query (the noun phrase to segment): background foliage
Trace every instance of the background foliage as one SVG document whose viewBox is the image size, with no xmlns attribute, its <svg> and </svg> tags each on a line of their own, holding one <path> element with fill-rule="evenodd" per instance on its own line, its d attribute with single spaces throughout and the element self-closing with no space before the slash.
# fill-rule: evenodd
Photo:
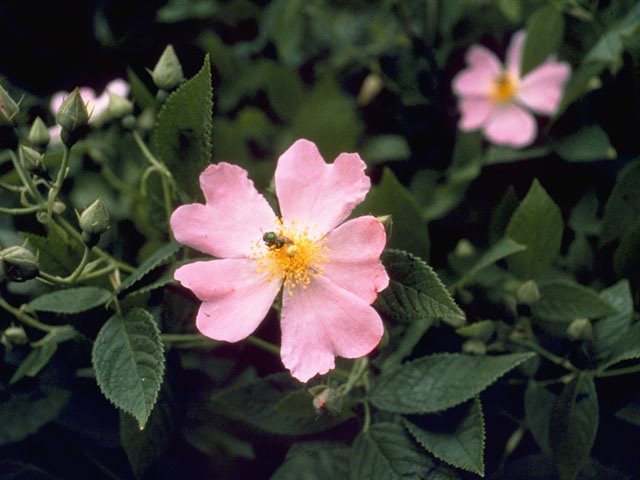
<svg viewBox="0 0 640 480">
<path fill-rule="evenodd" d="M 23 143 L 36 115 L 54 125 L 47 101 L 54 92 L 88 84 L 99 91 L 113 78 L 126 77 L 132 88 L 136 133 L 111 120 L 70 149 L 69 170 L 59 198 L 68 208 L 45 227 L 34 215 L 0 215 L 0 247 L 23 244 L 38 254 L 40 270 L 62 277 L 70 276 L 84 255 L 74 216 L 100 196 L 109 210 L 111 225 L 87 260 L 98 273 L 103 252 L 120 263 L 63 289 L 36 280 L 1 286 L 3 343 L 0 375 L 0 478 L 354 478 L 633 478 L 640 467 L 636 452 L 640 414 L 639 368 L 640 164 L 640 6 L 632 0 L 415 0 L 401 1 L 273 0 L 177 0 L 142 2 L 101 1 L 95 2 L 4 2 L 0 7 L 0 83 L 21 106 L 14 122 Z M 277 314 L 272 311 L 251 340 L 228 346 L 210 341 L 194 332 L 195 299 L 171 280 L 173 270 L 196 255 L 170 240 L 166 216 L 177 204 L 198 200 L 197 175 L 209 161 L 238 163 L 268 196 L 277 156 L 300 136 L 314 141 L 329 161 L 342 151 L 359 151 L 375 184 L 357 213 L 391 214 L 394 222 L 383 260 L 392 281 L 374 305 L 384 317 L 387 336 L 368 362 L 339 362 L 337 371 L 304 387 L 288 375 L 265 341 L 279 345 Z M 540 123 L 537 143 L 522 151 L 488 145 L 479 134 L 456 130 L 458 115 L 450 84 L 471 44 L 482 43 L 502 57 L 511 34 L 524 27 L 529 35 L 522 66 L 529 70 L 553 53 L 573 66 L 559 115 Z M 168 43 L 173 44 L 188 80 L 174 91 L 159 94 L 148 73 Z M 315 411 L 307 387 L 321 384 L 345 393 L 335 410 Z M 20 185 L 8 149 L 0 153 L 1 182 Z M 53 177 L 64 154 L 51 147 L 43 161 Z M 0 206 L 19 209 L 18 194 L 0 189 Z"/>
</svg>

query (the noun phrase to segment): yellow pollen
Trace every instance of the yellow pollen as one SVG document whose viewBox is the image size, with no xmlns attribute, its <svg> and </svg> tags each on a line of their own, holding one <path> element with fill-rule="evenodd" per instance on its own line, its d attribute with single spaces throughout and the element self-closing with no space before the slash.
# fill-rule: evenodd
<svg viewBox="0 0 640 480">
<path fill-rule="evenodd" d="M 492 88 L 490 95 L 492 100 L 497 104 L 505 103 L 511 101 L 516 95 L 518 87 L 517 79 L 507 71 L 502 71 L 495 79 L 494 77 Z"/>
<path fill-rule="evenodd" d="M 317 235 L 307 227 L 293 220 L 286 223 L 280 218 L 275 226 L 274 231 L 278 236 L 285 237 L 292 242 L 285 245 L 272 244 L 267 246 L 262 240 L 252 249 L 251 258 L 255 260 L 257 265 L 257 272 L 261 274 L 266 273 L 266 281 L 269 282 L 275 279 L 282 279 L 285 290 L 292 296 L 296 288 L 306 289 L 313 279 L 323 273 L 322 266 L 328 262 L 326 240 L 322 235 Z"/>
</svg>

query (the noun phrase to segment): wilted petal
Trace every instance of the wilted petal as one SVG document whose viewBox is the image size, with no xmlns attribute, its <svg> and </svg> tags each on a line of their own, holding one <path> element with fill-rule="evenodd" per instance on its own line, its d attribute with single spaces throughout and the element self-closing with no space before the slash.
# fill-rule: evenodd
<svg viewBox="0 0 640 480">
<path fill-rule="evenodd" d="M 488 119 L 484 127 L 485 134 L 490 141 L 497 144 L 519 148 L 527 146 L 534 140 L 537 129 L 535 121 L 531 113 L 513 104 L 509 104 L 496 109 Z"/>
<path fill-rule="evenodd" d="M 341 288 L 352 292 L 366 302 L 370 304 L 377 298 L 377 293 L 387 287 L 389 280 L 388 276 L 380 260 L 380 256 L 385 246 L 386 240 L 386 234 L 383 226 L 378 220 L 371 216 L 362 216 L 344 223 L 327 235 L 326 246 L 329 250 L 327 254 L 328 260 L 327 264 L 323 266 L 323 275 L 329 280 Z"/>
<path fill-rule="evenodd" d="M 383 335 L 383 326 L 380 316 L 368 303 L 350 292 L 338 287 L 322 275 L 312 281 L 307 290 L 296 290 L 292 296 L 283 295 L 281 322 L 282 336 L 281 355 L 284 366 L 290 370 L 292 375 L 304 383 L 317 374 L 324 374 L 335 367 L 335 355 L 350 358 L 357 358 L 366 355 L 376 347 Z"/>
<path fill-rule="evenodd" d="M 535 111 L 542 114 L 551 115 L 556 111 L 562 98 L 564 86 L 568 79 L 571 72 L 569 65 L 563 62 L 559 62 L 552 60 L 548 60 L 525 76 L 522 80 L 518 96 L 518 101 Z"/>
<path fill-rule="evenodd" d="M 493 102 L 489 98 L 475 97 L 464 97 L 459 99 L 458 105 L 461 115 L 458 125 L 460 129 L 465 131 L 477 129 L 483 125 L 489 116 L 496 108 Z"/>
<path fill-rule="evenodd" d="M 196 249 L 214 256 L 226 258 L 246 257 L 250 255 L 252 247 L 260 242 L 263 233 L 273 227 L 275 215 L 263 196 L 258 193 L 244 169 L 225 163 L 210 165 L 200 176 L 200 184 L 206 199 L 206 204 L 190 204 L 179 207 L 171 216 L 171 227 L 177 241 Z"/>
<path fill-rule="evenodd" d="M 257 272 L 255 261 L 247 259 L 223 259 L 190 263 L 177 269 L 173 277 L 191 291 L 202 301 L 196 320 L 196 325 L 201 334 L 216 340 L 234 342 L 241 340 L 251 334 L 265 317 L 280 287 L 279 280 L 267 281 L 266 276 Z"/>
<path fill-rule="evenodd" d="M 356 153 L 341 153 L 332 164 L 326 164 L 313 141 L 301 140 L 297 141 L 286 151 L 279 158 L 275 174 L 275 186 L 282 216 L 288 220 L 301 222 L 316 232 L 325 233 L 330 231 L 350 214 L 354 207 L 363 201 L 370 187 L 370 180 L 364 173 L 366 165 Z"/>
<path fill-rule="evenodd" d="M 454 77 L 452 84 L 453 91 L 460 96 L 488 96 L 491 91 L 494 79 L 499 75 L 502 70 L 502 65 L 498 58 L 489 50 L 479 45 L 472 46 L 465 56 L 468 66 Z"/>
</svg>

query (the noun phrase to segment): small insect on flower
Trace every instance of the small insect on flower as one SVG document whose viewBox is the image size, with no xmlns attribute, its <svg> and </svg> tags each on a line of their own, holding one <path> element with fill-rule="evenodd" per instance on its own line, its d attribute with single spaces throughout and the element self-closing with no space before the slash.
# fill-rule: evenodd
<svg viewBox="0 0 640 480">
<path fill-rule="evenodd" d="M 285 236 L 279 235 L 274 232 L 265 232 L 263 235 L 263 240 L 268 247 L 274 247 L 278 249 L 282 248 L 285 244 L 293 244 L 292 240 Z"/>
</svg>

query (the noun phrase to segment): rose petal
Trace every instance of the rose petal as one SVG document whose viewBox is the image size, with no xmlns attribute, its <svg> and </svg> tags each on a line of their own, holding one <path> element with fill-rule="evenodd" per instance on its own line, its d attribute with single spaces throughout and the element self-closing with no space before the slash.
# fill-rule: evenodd
<svg viewBox="0 0 640 480">
<path fill-rule="evenodd" d="M 526 146 L 534 140 L 537 130 L 535 120 L 529 112 L 513 104 L 509 104 L 500 107 L 494 111 L 485 124 L 484 128 L 484 132 L 487 138 L 492 142 L 496 144 L 511 146 L 517 148 L 521 148 Z"/>
<path fill-rule="evenodd" d="M 284 366 L 290 370 L 292 375 L 303 383 L 317 374 L 325 374 L 335 366 L 335 355 L 350 358 L 356 358 L 366 355 L 378 345 L 383 333 L 383 326 L 380 316 L 369 304 L 357 296 L 337 286 L 321 275 L 314 279 L 306 290 L 296 290 L 292 296 L 283 295 L 281 322 L 282 335 L 281 355 Z"/>
<path fill-rule="evenodd" d="M 524 43 L 526 37 L 526 33 L 524 30 L 520 30 L 513 35 L 506 54 L 506 65 L 507 69 L 516 79 L 520 79 L 521 65 L 521 61 Z"/>
<path fill-rule="evenodd" d="M 458 125 L 461 130 L 467 131 L 476 129 L 483 125 L 490 115 L 496 108 L 493 102 L 487 98 L 475 97 L 467 97 L 459 99 L 458 105 L 461 115 Z"/>
<path fill-rule="evenodd" d="M 50 108 L 51 112 L 55 115 L 57 113 L 65 98 L 69 95 L 68 92 L 62 92 L 62 91 L 54 94 L 51 99 L 50 104 Z"/>
<path fill-rule="evenodd" d="M 225 163 L 215 165 L 210 165 L 200 176 L 200 183 L 206 199 L 206 205 L 196 204 L 183 205 L 172 214 L 170 224 L 176 240 L 191 247 L 214 256 L 226 258 L 248 257 L 253 247 L 259 243 L 264 232 L 272 228 L 276 217 L 264 197 L 258 193 L 244 169 Z"/>
<path fill-rule="evenodd" d="M 204 302 L 200 307 L 196 320 L 196 326 L 202 334 L 215 340 L 235 342 L 247 337 L 254 331 L 266 315 L 280 287 L 280 280 L 267 281 L 266 275 L 257 273 L 255 261 L 247 259 L 223 259 L 190 263 L 177 269 L 173 277 L 187 288 L 193 291 L 196 296 Z"/>
<path fill-rule="evenodd" d="M 568 79 L 571 72 L 570 66 L 563 62 L 557 62 L 553 60 L 548 60 L 525 76 L 522 80 L 518 95 L 518 101 L 535 111 L 542 114 L 551 115 L 556 111 L 562 98 L 564 85 Z"/>
<path fill-rule="evenodd" d="M 452 82 L 453 91 L 458 95 L 463 96 L 488 96 L 492 89 L 492 81 L 499 75 L 502 70 L 502 65 L 498 58 L 489 50 L 479 45 L 475 45 L 469 49 L 465 57 L 469 68 L 458 73 L 454 78 Z"/>
<path fill-rule="evenodd" d="M 329 232 L 349 215 L 355 206 L 362 202 L 370 187 L 370 180 L 364 173 L 366 166 L 358 154 L 343 153 L 338 156 L 332 165 L 325 163 L 314 143 L 307 140 L 302 139 L 297 141 L 280 156 L 275 173 L 275 186 L 282 215 L 285 219 L 301 222 L 315 232 L 323 234 Z"/>
<path fill-rule="evenodd" d="M 129 94 L 130 88 L 128 83 L 122 79 L 118 78 L 111 81 L 106 85 L 105 92 L 111 92 L 114 94 L 124 98 Z"/>
<path fill-rule="evenodd" d="M 344 223 L 327 235 L 326 246 L 329 250 L 327 254 L 328 262 L 322 267 L 324 276 L 333 283 L 340 287 L 353 293 L 369 304 L 375 300 L 378 292 L 387 287 L 389 279 L 385 270 L 379 259 L 386 242 L 386 234 L 383 226 L 378 220 L 371 216 L 362 216 Z"/>
</svg>

